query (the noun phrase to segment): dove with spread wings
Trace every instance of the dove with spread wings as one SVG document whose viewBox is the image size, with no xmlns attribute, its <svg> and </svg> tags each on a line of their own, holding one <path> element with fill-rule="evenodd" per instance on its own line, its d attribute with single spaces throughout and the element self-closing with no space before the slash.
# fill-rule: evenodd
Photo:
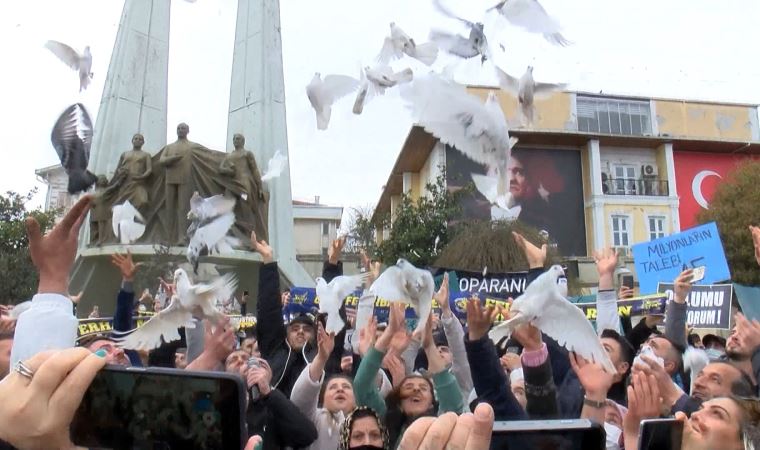
<svg viewBox="0 0 760 450">
<path fill-rule="evenodd" d="M 529 323 L 557 341 L 569 351 L 574 352 L 588 360 L 602 365 L 606 371 L 613 374 L 617 372 L 593 327 L 581 309 L 571 303 L 565 298 L 559 281 L 564 275 L 564 271 L 560 265 L 554 265 L 530 284 L 520 296 L 514 300 L 510 308 L 510 319 L 496 326 L 489 332 L 489 337 L 496 343 L 511 335 L 512 331 L 520 324 Z"/>
<path fill-rule="evenodd" d="M 322 79 L 321 74 L 317 72 L 306 88 L 307 96 L 316 114 L 317 126 L 318 130 L 326 130 L 330 121 L 332 106 L 334 102 L 356 90 L 360 80 L 344 75 L 327 75 Z"/>
<path fill-rule="evenodd" d="M 361 286 L 368 276 L 364 274 L 351 276 L 340 276 L 333 278 L 328 284 L 324 279 L 320 277 L 316 279 L 316 293 L 319 300 L 319 312 L 327 314 L 325 331 L 328 333 L 338 333 L 344 328 L 345 324 L 339 313 L 341 307 L 346 297 Z"/>
<path fill-rule="evenodd" d="M 174 274 L 175 292 L 170 301 L 169 305 L 154 316 L 140 327 L 125 333 L 125 336 L 116 336 L 121 347 L 134 350 L 149 350 L 159 347 L 163 343 L 181 339 L 177 329 L 183 327 L 194 328 L 193 316 L 206 319 L 217 324 L 221 323 L 223 316 L 214 306 L 218 301 L 225 301 L 231 298 L 237 287 L 238 281 L 234 275 L 228 274 L 218 278 L 207 284 L 193 284 L 185 270 L 180 268 L 176 270 Z"/>
<path fill-rule="evenodd" d="M 438 48 L 435 43 L 430 42 L 421 44 L 416 44 L 414 40 L 401 29 L 395 22 L 390 22 L 390 36 L 385 37 L 383 46 L 377 58 L 381 64 L 386 65 L 393 59 L 399 59 L 406 55 L 415 59 L 428 66 L 432 65 L 437 58 L 438 52 Z"/>
<path fill-rule="evenodd" d="M 495 65 L 495 68 L 501 88 L 517 96 L 519 101 L 523 118 L 527 121 L 528 127 L 533 124 L 535 113 L 534 104 L 534 100 L 551 95 L 554 92 L 566 88 L 566 84 L 538 83 L 533 79 L 533 66 L 528 66 L 525 73 L 519 80 L 511 76 Z"/>
<path fill-rule="evenodd" d="M 537 0 L 504 0 L 488 10 L 495 10 L 504 17 L 511 23 L 524 29 L 528 32 L 542 34 L 547 41 L 555 45 L 562 46 L 567 46 L 571 44 L 560 32 L 561 28 L 558 22 L 550 16 Z"/>
<path fill-rule="evenodd" d="M 191 221 L 187 233 L 189 237 L 189 243 L 187 249 L 187 259 L 193 267 L 194 272 L 197 273 L 200 256 L 210 254 L 217 254 L 230 253 L 239 243 L 237 239 L 227 235 L 236 220 L 233 211 L 237 200 L 221 195 L 217 195 L 207 198 L 203 198 L 195 191 L 190 201 L 190 210 L 187 217 Z"/>
<path fill-rule="evenodd" d="M 401 302 L 411 305 L 415 310 L 419 319 L 418 325 L 415 331 L 424 335 L 432 308 L 432 301 L 435 287 L 433 277 L 429 271 L 417 268 L 404 259 L 399 259 L 395 265 L 388 268 L 378 277 L 370 287 L 369 292 L 389 302 Z"/>
<path fill-rule="evenodd" d="M 92 141 L 93 133 L 93 125 L 87 110 L 80 102 L 70 106 L 60 115 L 53 128 L 51 135 L 51 142 L 56 151 L 68 177 L 67 191 L 73 195 L 87 190 L 97 181 L 97 177 L 87 169 Z"/>
<path fill-rule="evenodd" d="M 74 70 L 78 72 L 80 84 L 79 91 L 85 90 L 88 86 L 93 76 L 91 71 L 92 63 L 92 57 L 89 46 L 86 46 L 82 54 L 80 54 L 68 45 L 52 40 L 46 42 L 45 47 L 49 50 L 65 64 Z"/>
</svg>

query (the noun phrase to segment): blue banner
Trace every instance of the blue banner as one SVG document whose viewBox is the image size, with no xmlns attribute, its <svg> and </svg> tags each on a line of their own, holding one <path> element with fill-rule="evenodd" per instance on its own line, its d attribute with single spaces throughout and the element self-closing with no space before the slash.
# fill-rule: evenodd
<svg viewBox="0 0 760 450">
<path fill-rule="evenodd" d="M 705 266 L 705 278 L 697 283 L 707 285 L 723 281 L 730 280 L 730 273 L 716 224 L 712 222 L 682 232 L 648 242 L 637 244 L 632 247 L 636 270 L 640 286 L 640 292 L 645 294 L 656 293 L 659 282 L 673 282 L 682 271 L 691 268 Z"/>
</svg>

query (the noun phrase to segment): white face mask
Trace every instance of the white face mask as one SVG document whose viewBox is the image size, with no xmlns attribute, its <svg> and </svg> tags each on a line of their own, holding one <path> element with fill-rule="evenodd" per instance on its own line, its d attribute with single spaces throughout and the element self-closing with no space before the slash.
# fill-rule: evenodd
<svg viewBox="0 0 760 450">
<path fill-rule="evenodd" d="M 654 359 L 660 366 L 664 367 L 664 359 L 656 355 L 653 349 L 648 345 L 646 344 L 642 346 L 641 350 L 634 360 L 633 364 L 634 366 L 649 367 L 641 358 L 642 355 L 647 356 Z"/>
<path fill-rule="evenodd" d="M 606 450 L 620 450 L 619 439 L 622 433 L 622 429 L 612 424 L 604 422 L 604 428 L 606 435 Z"/>
</svg>

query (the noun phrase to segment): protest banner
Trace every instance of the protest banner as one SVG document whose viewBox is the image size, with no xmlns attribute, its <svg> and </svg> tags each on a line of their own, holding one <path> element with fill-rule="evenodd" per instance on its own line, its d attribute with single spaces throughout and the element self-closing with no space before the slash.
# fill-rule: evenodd
<svg viewBox="0 0 760 450">
<path fill-rule="evenodd" d="M 687 324 L 697 329 L 703 328 L 722 329 L 730 329 L 731 315 L 731 302 L 733 285 L 729 284 L 717 284 L 713 285 L 694 285 L 686 300 L 688 305 L 687 312 Z M 670 301 L 673 297 L 673 283 L 658 283 L 658 291 L 667 294 Z"/>
<path fill-rule="evenodd" d="M 632 249 L 641 292 L 645 294 L 655 293 L 659 282 L 673 282 L 684 269 L 706 266 L 705 277 L 698 284 L 706 285 L 729 280 L 730 273 L 716 224 L 712 222 L 688 230 L 651 241 L 634 245 Z"/>
<path fill-rule="evenodd" d="M 659 315 L 664 314 L 667 300 L 667 295 L 663 293 L 658 293 L 649 295 L 636 297 L 617 301 L 618 314 L 622 316 L 628 316 Z M 593 321 L 597 319 L 597 307 L 596 302 L 589 302 L 585 303 L 575 303 L 575 306 L 579 307 L 584 313 L 588 320 Z"/>
<path fill-rule="evenodd" d="M 102 318 L 91 318 L 79 319 L 78 329 L 77 330 L 78 338 L 92 334 L 107 333 L 113 331 L 113 317 L 104 317 Z M 252 315 L 243 316 L 239 315 L 228 315 L 231 324 L 239 331 L 246 331 L 256 326 L 256 317 Z M 132 317 L 132 323 L 135 328 L 139 328 L 155 314 L 151 313 L 143 313 L 143 315 Z"/>
</svg>

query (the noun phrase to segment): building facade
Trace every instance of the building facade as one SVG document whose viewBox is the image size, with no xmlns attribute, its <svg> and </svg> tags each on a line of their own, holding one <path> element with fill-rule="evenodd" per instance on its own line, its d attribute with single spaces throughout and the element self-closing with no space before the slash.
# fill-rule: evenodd
<svg viewBox="0 0 760 450">
<path fill-rule="evenodd" d="M 630 246 L 695 226 L 699 209 L 706 208 L 717 184 L 729 177 L 734 167 L 760 151 L 760 131 L 757 105 L 711 103 L 696 101 L 613 96 L 572 92 L 558 92 L 547 98 L 536 101 L 536 118 L 532 127 L 512 127 L 510 135 L 519 139 L 512 153 L 511 172 L 520 174 L 511 178 L 522 184 L 517 190 L 526 194 L 515 210 L 503 210 L 494 206 L 480 191 L 479 181 L 489 179 L 485 167 L 470 160 L 454 148 L 444 145 L 418 125 L 411 128 L 377 205 L 376 217 L 395 210 L 404 192 L 415 198 L 425 194 L 424 186 L 444 171 L 449 190 L 475 181 L 476 192 L 462 201 L 466 217 L 480 219 L 517 218 L 547 232 L 568 261 L 577 262 L 581 286 L 592 287 L 596 282 L 596 270 L 591 255 L 593 250 L 609 246 L 617 248 L 624 256 L 623 260 L 633 270 Z M 517 98 L 497 88 L 469 86 L 469 92 L 484 99 L 491 90 L 496 91 L 509 124 L 519 122 Z M 387 236 L 388 229 L 378 230 L 378 239 Z"/>
</svg>

